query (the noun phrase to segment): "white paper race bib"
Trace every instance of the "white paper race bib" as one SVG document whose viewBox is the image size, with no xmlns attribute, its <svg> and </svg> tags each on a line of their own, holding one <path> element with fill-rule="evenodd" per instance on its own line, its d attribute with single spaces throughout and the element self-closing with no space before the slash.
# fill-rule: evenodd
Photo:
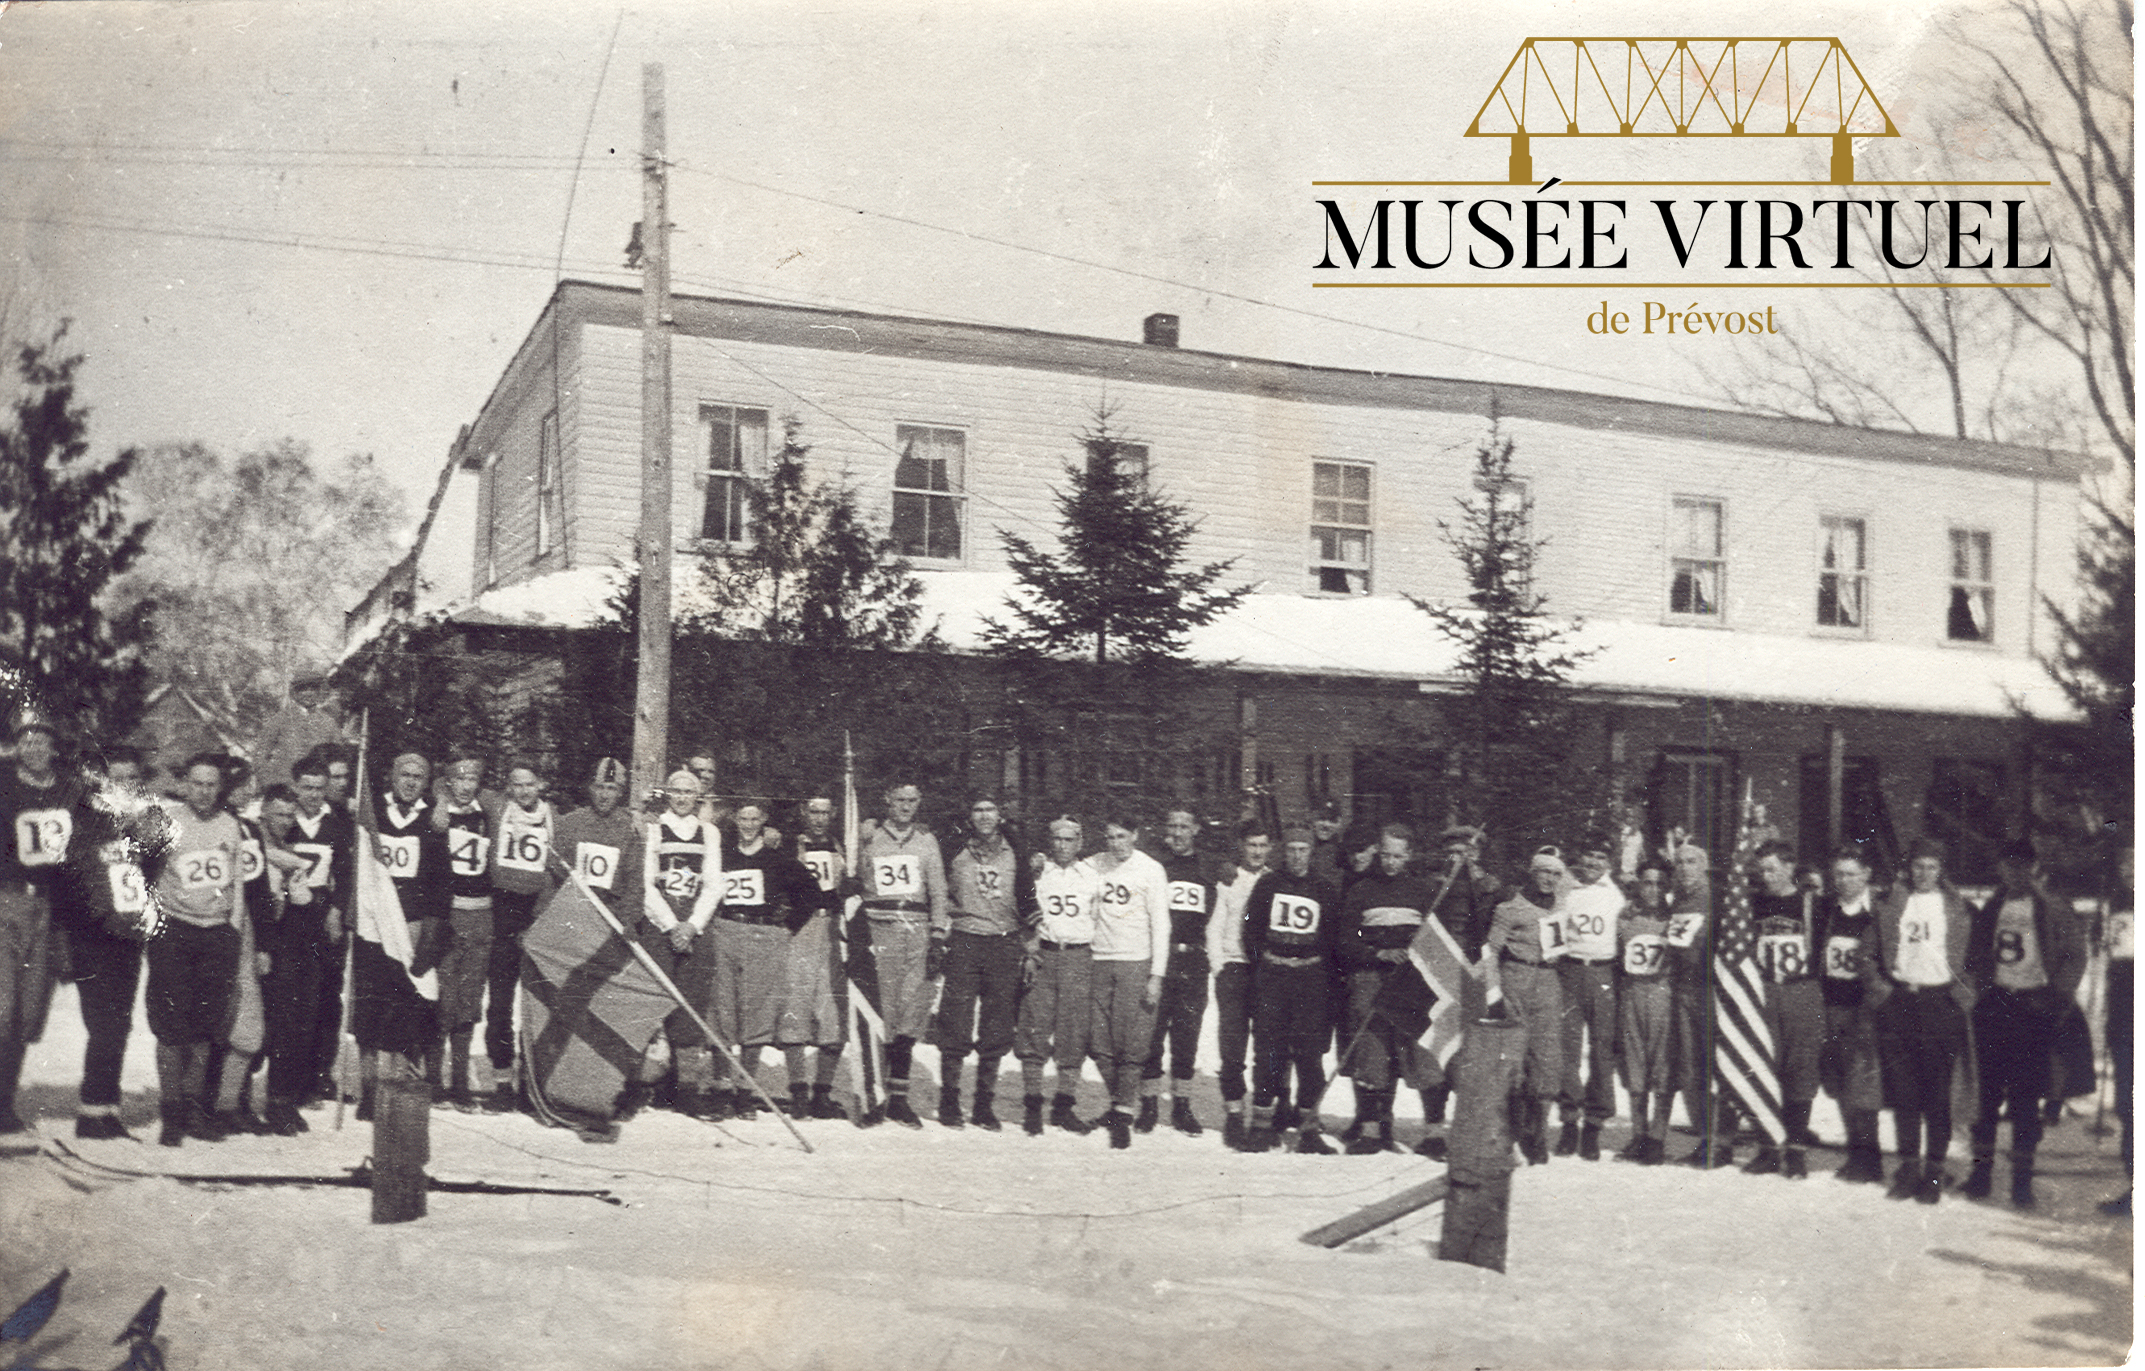
<svg viewBox="0 0 2145 1371">
<path fill-rule="evenodd" d="M 1767 979 L 1776 982 L 1799 978 L 1809 972 L 1808 944 L 1801 933 L 1768 933 L 1760 936 L 1757 942 L 1756 955 L 1761 971 Z"/>
<path fill-rule="evenodd" d="M 1552 913 L 1538 917 L 1538 925 L 1544 961 L 1563 957 L 1568 950 L 1569 935 L 1565 916 L 1561 913 Z"/>
<path fill-rule="evenodd" d="M 994 867 L 982 867 L 975 870 L 975 878 L 979 893 L 986 897 L 997 897 L 1002 889 L 1003 879 L 1002 872 Z"/>
<path fill-rule="evenodd" d="M 1275 894 L 1270 907 L 1269 929 L 1274 932 L 1302 935 L 1314 934 L 1318 930 L 1322 911 L 1318 901 L 1295 895 Z"/>
<path fill-rule="evenodd" d="M 220 849 L 205 849 L 181 854 L 174 859 L 173 865 L 183 890 L 215 890 L 226 886 L 232 881 L 233 869 L 231 855 Z"/>
<path fill-rule="evenodd" d="M 515 827 L 506 829 L 503 833 L 496 860 L 498 867 L 537 873 L 544 871 L 548 854 L 545 833 L 541 828 Z"/>
<path fill-rule="evenodd" d="M 390 876 L 399 879 L 412 879 L 418 874 L 421 853 L 420 840 L 416 835 L 394 836 L 383 835 L 377 839 L 380 861 Z"/>
<path fill-rule="evenodd" d="M 1839 980 L 1850 980 L 1858 978 L 1861 940 L 1857 937 L 1835 935 L 1828 938 L 1825 945 L 1823 972 L 1827 978 Z"/>
<path fill-rule="evenodd" d="M 1665 936 L 1668 945 L 1677 948 L 1689 948 L 1695 944 L 1705 922 L 1705 915 L 1697 912 L 1687 912 L 1671 915 Z"/>
<path fill-rule="evenodd" d="M 815 850 L 804 853 L 802 860 L 822 891 L 833 891 L 836 887 L 838 870 L 834 853 L 824 850 Z"/>
<path fill-rule="evenodd" d="M 724 885 L 723 903 L 727 905 L 746 906 L 765 906 L 764 872 L 756 866 L 723 872 Z"/>
<path fill-rule="evenodd" d="M 2110 958 L 2118 960 L 2134 960 L 2134 910 L 2115 911 L 2109 916 L 2107 937 Z"/>
<path fill-rule="evenodd" d="M 487 835 L 470 829 L 450 828 L 447 833 L 447 839 L 450 869 L 456 876 L 475 877 L 485 874 L 490 841 Z"/>
<path fill-rule="evenodd" d="M 1170 881 L 1169 886 L 1169 908 L 1173 911 L 1200 913 L 1206 910 L 1206 888 L 1202 883 L 1185 881 Z"/>
<path fill-rule="evenodd" d="M 19 811 L 15 821 L 15 836 L 18 859 L 23 867 L 34 867 L 56 865 L 65 860 L 72 832 L 72 814 L 63 808 Z"/>
<path fill-rule="evenodd" d="M 659 875 L 658 887 L 665 896 L 673 901 L 690 902 L 698 898 L 701 887 L 700 871 L 688 858 L 669 858 Z"/>
<path fill-rule="evenodd" d="M 260 839 L 248 836 L 242 839 L 239 856 L 239 872 L 241 881 L 250 883 L 260 878 L 265 868 L 265 856 Z"/>
<path fill-rule="evenodd" d="M 148 892 L 145 879 L 140 867 L 131 862 L 120 862 L 106 865 L 113 912 L 129 915 L 139 915 L 148 909 Z"/>
<path fill-rule="evenodd" d="M 895 854 L 876 857 L 872 860 L 874 895 L 881 898 L 896 899 L 920 899 L 924 894 L 918 858 L 910 854 Z"/>
<path fill-rule="evenodd" d="M 1638 977 L 1653 977 L 1661 974 L 1665 966 L 1666 941 L 1663 936 L 1652 934 L 1635 934 L 1626 942 L 1621 967 L 1627 975 Z"/>
<path fill-rule="evenodd" d="M 1078 919 L 1086 914 L 1086 901 L 1080 896 L 1075 894 L 1057 893 L 1042 897 L 1041 902 L 1046 917 Z"/>
<path fill-rule="evenodd" d="M 575 868 L 585 882 L 593 888 L 607 891 L 611 889 L 619 863 L 620 851 L 616 846 L 585 842 L 577 843 Z"/>
<path fill-rule="evenodd" d="M 303 877 L 303 884 L 312 888 L 324 887 L 329 881 L 333 854 L 332 848 L 325 844 L 309 843 L 295 843 L 290 849 L 296 854 L 305 858 L 308 865 Z"/>
</svg>

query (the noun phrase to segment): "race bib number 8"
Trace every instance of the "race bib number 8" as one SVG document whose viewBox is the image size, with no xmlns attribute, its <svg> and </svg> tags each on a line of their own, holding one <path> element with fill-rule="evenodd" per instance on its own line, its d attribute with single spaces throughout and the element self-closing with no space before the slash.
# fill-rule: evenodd
<svg viewBox="0 0 2145 1371">
<path fill-rule="evenodd" d="M 229 855 L 220 850 L 210 849 L 181 854 L 176 860 L 181 886 L 188 890 L 217 889 L 228 885 L 233 874 Z"/>
<path fill-rule="evenodd" d="M 619 848 L 612 846 L 581 841 L 576 848 L 576 869 L 586 883 L 597 889 L 610 891 L 618 867 Z"/>
<path fill-rule="evenodd" d="M 761 906 L 765 904 L 764 872 L 758 868 L 744 868 L 738 870 L 725 872 L 723 898 L 725 904 L 745 906 Z"/>
<path fill-rule="evenodd" d="M 1320 925 L 1321 909 L 1318 901 L 1278 893 L 1272 901 L 1268 925 L 1272 931 L 1296 934 L 1314 934 Z"/>
<path fill-rule="evenodd" d="M 1661 935 L 1641 934 L 1632 937 L 1625 945 L 1622 966 L 1626 974 L 1638 977 L 1653 977 L 1661 974 L 1665 961 L 1666 941 Z"/>
<path fill-rule="evenodd" d="M 420 839 L 414 835 L 399 836 L 381 836 L 378 840 L 380 860 L 390 876 L 402 879 L 409 879 L 417 876 L 420 857 Z"/>
<path fill-rule="evenodd" d="M 453 828 L 448 831 L 449 864 L 453 873 L 464 878 L 484 875 L 490 840 L 487 835 L 466 829 Z"/>
<path fill-rule="evenodd" d="M 813 876 L 822 892 L 836 889 L 836 870 L 835 857 L 832 852 L 820 850 L 804 853 L 803 863 Z"/>
<path fill-rule="evenodd" d="M 1687 912 L 1674 915 L 1670 918 L 1665 936 L 1668 946 L 1679 948 L 1688 948 L 1694 945 L 1704 924 L 1704 915 L 1696 912 Z"/>
<path fill-rule="evenodd" d="M 1768 980 L 1778 982 L 1802 977 L 1808 973 L 1808 952 L 1801 934 L 1765 934 L 1758 939 L 1757 956 L 1761 970 Z"/>
<path fill-rule="evenodd" d="M 1827 939 L 1824 952 L 1824 973 L 1827 978 L 1843 980 L 1855 979 L 1859 973 L 1860 939 L 1855 937 L 1834 936 Z"/>
<path fill-rule="evenodd" d="M 1169 886 L 1169 908 L 1174 911 L 1198 913 L 1206 910 L 1206 887 L 1198 882 L 1172 881 Z"/>
<path fill-rule="evenodd" d="M 539 873 L 544 870 L 547 853 L 547 843 L 544 833 L 540 829 L 522 828 L 508 831 L 503 837 L 497 860 L 499 867 Z"/>
<path fill-rule="evenodd" d="M 923 889 L 918 859 L 909 853 L 875 858 L 872 863 L 874 894 L 880 897 L 900 899 L 916 899 L 922 897 Z"/>
<path fill-rule="evenodd" d="M 26 810 L 16 815 L 15 832 L 18 860 L 24 868 L 59 864 L 65 859 L 72 831 L 72 814 L 65 810 Z"/>
</svg>

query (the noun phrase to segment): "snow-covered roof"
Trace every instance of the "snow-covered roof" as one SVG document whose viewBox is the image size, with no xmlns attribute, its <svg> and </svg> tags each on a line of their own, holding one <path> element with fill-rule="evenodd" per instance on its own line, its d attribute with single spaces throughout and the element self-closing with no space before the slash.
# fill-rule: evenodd
<svg viewBox="0 0 2145 1371">
<path fill-rule="evenodd" d="M 2036 661 L 1982 649 L 1803 637 L 1639 622 L 1592 620 L 1579 627 L 1573 645 L 1598 651 L 1574 673 L 1578 685 L 1610 692 L 1996 717 L 2010 717 L 2014 700 L 2040 716 L 2067 717 L 2070 708 Z M 1261 592 L 1191 638 L 1195 656 L 1258 671 L 1413 680 L 1435 687 L 1453 679 L 1456 651 L 1420 610 L 1396 597 L 1346 598 Z M 471 625 L 587 628 L 605 620 L 607 602 L 624 573 L 614 568 L 578 568 L 487 591 L 446 616 Z M 984 618 L 1001 617 L 1015 580 L 1006 572 L 924 572 L 924 618 L 955 651 L 977 650 Z M 680 559 L 674 577 L 674 605 L 683 614 L 696 608 L 692 562 Z"/>
</svg>

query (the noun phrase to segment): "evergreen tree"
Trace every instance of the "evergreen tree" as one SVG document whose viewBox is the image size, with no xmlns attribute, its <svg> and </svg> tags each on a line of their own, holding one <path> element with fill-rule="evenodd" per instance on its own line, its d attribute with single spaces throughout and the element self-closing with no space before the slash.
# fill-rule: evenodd
<svg viewBox="0 0 2145 1371">
<path fill-rule="evenodd" d="M 1210 771 L 1218 748 L 1210 673 L 1187 653 L 1190 631 L 1214 621 L 1252 593 L 1251 585 L 1222 586 L 1234 560 L 1187 567 L 1183 559 L 1199 523 L 1186 508 L 1150 487 L 1137 446 L 1112 427 L 1112 412 L 1100 408 L 1077 438 L 1084 459 L 1065 468 L 1066 484 L 1056 492 L 1060 550 L 1049 553 L 1018 533 L 1000 532 L 1019 590 L 1005 602 L 1011 621 L 984 620 L 985 650 L 1008 665 L 1006 715 L 1014 742 L 1026 752 L 1059 762 L 1040 785 L 1053 802 L 1090 810 L 1128 802 L 1153 810 L 1165 799 L 1186 798 L 1186 773 Z"/>
<path fill-rule="evenodd" d="M 1460 563 L 1470 589 L 1465 607 L 1408 597 L 1458 650 L 1459 692 L 1446 708 L 1456 818 L 1483 823 L 1512 856 L 1539 842 L 1572 840 L 1602 806 L 1602 788 L 1575 777 L 1570 764 L 1578 723 L 1570 677 L 1594 653 L 1571 645 L 1575 626 L 1550 614 L 1533 578 L 1545 541 L 1533 533 L 1531 497 L 1512 471 L 1513 443 L 1493 428 L 1474 458 L 1474 498 L 1461 499 L 1458 522 L 1439 521 L 1441 535 Z"/>
<path fill-rule="evenodd" d="M 1066 467 L 1067 486 L 1055 493 L 1061 524 L 1059 553 L 1046 553 L 1020 534 L 1001 530 L 1007 560 L 1024 592 L 1005 601 L 1014 622 L 985 621 L 983 635 L 988 649 L 1002 656 L 1089 656 L 1097 664 L 1116 662 L 1145 667 L 1185 663 L 1189 632 L 1211 622 L 1250 595 L 1252 586 L 1216 587 L 1234 567 L 1234 559 L 1192 568 L 1180 565 L 1199 522 L 1183 507 L 1150 488 L 1144 474 L 1125 461 L 1130 444 L 1110 427 L 1111 411 L 1100 409 L 1088 430 L 1077 435 L 1086 460 Z"/>
<path fill-rule="evenodd" d="M 2135 523 L 2103 500 L 2094 499 L 2090 524 L 2079 548 L 2080 602 L 2068 613 L 2051 599 L 2045 603 L 2058 628 L 2058 649 L 2042 663 L 2080 716 L 2075 722 L 2031 722 L 2041 797 L 2053 805 L 2043 818 L 2058 837 L 2084 841 L 2078 857 L 2108 865 L 2119 850 L 2134 845 Z"/>
<path fill-rule="evenodd" d="M 126 519 L 121 488 L 138 459 L 133 449 L 101 464 L 89 461 L 88 410 L 76 401 L 76 374 L 83 356 L 61 352 L 65 326 L 44 344 L 23 344 L 16 353 L 17 391 L 8 425 L 0 430 L 0 706 L 40 705 L 88 740 L 117 740 L 137 727 L 146 700 L 147 676 L 142 654 L 151 637 L 152 602 L 140 601 L 121 612 L 107 612 L 107 590 L 140 557 L 150 524 Z"/>
</svg>

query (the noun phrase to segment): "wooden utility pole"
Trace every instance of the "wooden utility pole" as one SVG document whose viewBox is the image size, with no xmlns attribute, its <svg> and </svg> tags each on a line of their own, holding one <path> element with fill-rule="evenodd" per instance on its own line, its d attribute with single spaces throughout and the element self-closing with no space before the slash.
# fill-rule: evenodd
<svg viewBox="0 0 2145 1371">
<path fill-rule="evenodd" d="M 642 342 L 642 446 L 639 550 L 639 627 L 630 803 L 636 804 L 662 783 L 666 759 L 671 673 L 672 604 L 671 585 L 671 364 L 666 142 L 663 65 L 644 64 L 643 174 L 644 178 Z"/>
</svg>

